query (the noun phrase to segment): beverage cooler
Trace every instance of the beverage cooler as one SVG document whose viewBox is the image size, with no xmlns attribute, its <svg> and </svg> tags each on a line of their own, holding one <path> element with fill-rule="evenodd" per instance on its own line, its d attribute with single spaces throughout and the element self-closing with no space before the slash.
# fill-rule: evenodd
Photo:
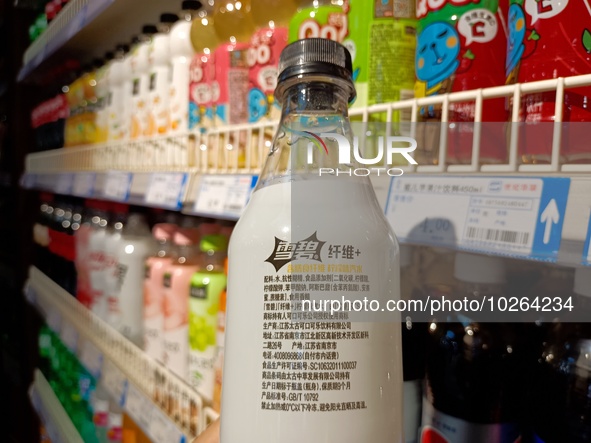
<svg viewBox="0 0 591 443">
<path fill-rule="evenodd" d="M 16 81 L 40 91 L 28 113 L 30 140 L 20 184 L 37 209 L 30 216 L 32 253 L 23 297 L 42 316 L 29 399 L 41 422 L 40 441 L 100 443 L 280 442 L 479 443 L 591 443 L 591 65 L 591 4 L 586 0 L 391 0 L 54 0 L 41 7 L 29 30 L 30 43 Z"/>
</svg>

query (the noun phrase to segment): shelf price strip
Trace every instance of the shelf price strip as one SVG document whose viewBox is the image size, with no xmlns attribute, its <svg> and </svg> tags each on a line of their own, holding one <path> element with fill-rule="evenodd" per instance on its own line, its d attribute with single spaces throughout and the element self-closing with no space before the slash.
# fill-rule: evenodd
<svg viewBox="0 0 591 443">
<path fill-rule="evenodd" d="M 556 261 L 561 242 L 563 225 L 570 184 L 570 178 L 504 177 L 439 177 L 414 175 L 394 178 L 391 183 L 385 212 L 398 238 L 403 242 L 441 246 L 520 257 L 525 257 L 552 262 Z"/>
</svg>

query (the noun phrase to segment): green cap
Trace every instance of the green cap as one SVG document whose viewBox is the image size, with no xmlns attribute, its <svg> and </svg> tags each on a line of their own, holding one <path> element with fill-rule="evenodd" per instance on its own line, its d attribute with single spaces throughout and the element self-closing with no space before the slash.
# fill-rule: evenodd
<svg viewBox="0 0 591 443">
<path fill-rule="evenodd" d="M 216 234 L 214 235 L 207 235 L 202 238 L 200 244 L 200 250 L 204 252 L 211 251 L 219 252 L 220 251 L 226 251 L 228 244 L 228 240 L 226 236 Z"/>
</svg>

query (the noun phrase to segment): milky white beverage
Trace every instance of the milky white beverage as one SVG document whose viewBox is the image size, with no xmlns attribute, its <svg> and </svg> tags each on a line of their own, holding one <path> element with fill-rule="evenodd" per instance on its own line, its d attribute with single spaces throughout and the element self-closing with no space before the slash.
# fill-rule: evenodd
<svg viewBox="0 0 591 443">
<path fill-rule="evenodd" d="M 306 165 L 307 150 L 310 134 L 330 131 L 351 136 L 347 113 L 347 101 L 353 96 L 350 56 L 342 46 L 329 40 L 309 39 L 289 45 L 282 54 L 276 99 L 283 104 L 282 123 L 256 188 L 244 213 L 234 230 L 230 244 L 225 354 L 221 412 L 221 443 L 259 443 L 342 442 L 402 443 L 402 376 L 400 323 L 394 313 L 391 321 L 372 322 L 372 315 L 305 308 L 305 303 L 345 299 L 349 300 L 374 299 L 385 305 L 387 300 L 400 298 L 398 245 L 383 214 L 367 177 L 318 176 L 318 166 L 339 168 L 336 146 L 313 150 L 314 164 Z"/>
<path fill-rule="evenodd" d="M 154 251 L 154 243 L 144 219 L 140 214 L 131 214 L 123 230 L 117 256 L 120 286 L 119 296 L 117 302 L 117 309 L 110 312 L 111 316 L 115 315 L 114 321 L 119 331 L 130 340 L 141 348 L 143 340 L 143 289 L 145 270 L 145 260 Z"/>
</svg>

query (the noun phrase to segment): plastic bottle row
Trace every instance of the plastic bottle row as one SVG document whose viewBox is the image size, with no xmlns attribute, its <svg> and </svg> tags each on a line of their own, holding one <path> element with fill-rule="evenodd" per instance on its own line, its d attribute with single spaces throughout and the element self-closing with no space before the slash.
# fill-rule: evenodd
<svg viewBox="0 0 591 443">
<path fill-rule="evenodd" d="M 40 269 L 54 279 L 99 317 L 196 389 L 206 401 L 211 402 L 219 409 L 223 360 L 226 273 L 225 256 L 232 223 L 219 223 L 191 217 L 180 220 L 172 214 L 159 214 L 151 232 L 143 215 L 131 210 L 125 205 L 86 200 L 84 209 L 79 205 L 83 202 L 55 200 L 46 195 L 42 204 L 39 221 L 35 228 L 35 237 L 38 247 L 37 264 Z"/>
<path fill-rule="evenodd" d="M 589 312 L 591 305 L 591 269 L 569 269 L 552 266 L 525 264 L 513 260 L 439 250 L 405 247 L 401 254 L 401 299 L 478 300 L 488 296 L 497 299 L 515 297 L 533 299 L 571 298 L 573 309 L 554 312 L 532 309 L 524 313 L 520 322 L 477 321 L 461 313 L 434 314 L 427 322 L 416 322 L 410 313 L 403 324 L 403 351 L 406 441 L 426 443 L 513 442 L 517 441 L 555 443 L 567 441 L 573 443 L 588 441 L 591 409 L 587 400 L 591 370 L 591 324 L 577 319 L 573 310 Z"/>
<path fill-rule="evenodd" d="M 570 2 L 540 10 L 516 0 L 501 0 L 470 2 L 418 2 L 415 12 L 414 1 L 377 3 L 368 0 L 297 1 L 251 0 L 201 4 L 197 1 L 184 1 L 182 14 L 162 13 L 158 25 L 145 25 L 137 38 L 107 54 L 105 60 L 86 67 L 82 76 L 64 89 L 70 113 L 64 124 L 51 125 L 56 132 L 65 131 L 65 147 L 185 132 L 189 129 L 277 119 L 280 111 L 272 96 L 277 83 L 279 53 L 288 42 L 307 37 L 327 37 L 343 43 L 352 52 L 357 98 L 355 105 L 367 105 L 454 92 L 589 73 L 591 65 L 591 34 L 584 23 L 589 11 L 581 4 Z M 521 102 L 519 156 L 524 164 L 550 161 L 556 94 L 552 91 L 524 95 Z M 583 141 L 590 116 L 587 107 L 589 87 L 566 89 L 561 113 L 564 124 L 561 138 L 563 161 L 586 162 L 590 157 Z M 506 163 L 511 115 L 511 100 L 501 98 L 484 100 L 481 118 L 482 139 L 480 149 L 482 163 Z M 451 164 L 471 162 L 476 109 L 474 102 L 450 103 L 448 119 L 448 160 Z M 438 163 L 442 110 L 440 105 L 420 109 L 416 158 L 420 164 Z M 394 111 L 395 131 L 408 136 L 410 113 Z M 243 165 L 247 147 L 242 137 L 237 138 L 239 165 Z M 59 137 L 43 134 L 56 142 L 49 147 L 60 147 Z"/>
<path fill-rule="evenodd" d="M 39 348 L 40 358 L 39 367 L 85 443 L 123 443 L 127 442 L 150 443 L 150 441 L 141 430 L 111 397 L 103 385 L 83 367 L 75 355 L 66 347 L 57 334 L 44 325 L 39 332 Z"/>
</svg>

